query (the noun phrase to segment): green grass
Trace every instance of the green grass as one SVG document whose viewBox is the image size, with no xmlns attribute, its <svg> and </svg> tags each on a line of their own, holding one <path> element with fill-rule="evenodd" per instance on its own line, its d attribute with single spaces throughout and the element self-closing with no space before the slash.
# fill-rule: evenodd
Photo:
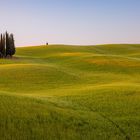
<svg viewBox="0 0 140 140">
<path fill-rule="evenodd" d="M 108 45 L 86 46 L 77 46 L 55 45 L 32 47 L 17 48 L 16 58 L 10 60 L 0 59 L 0 139 L 5 140 L 99 140 L 140 140 L 140 45 L 133 45 L 121 44 L 119 45 Z"/>
</svg>

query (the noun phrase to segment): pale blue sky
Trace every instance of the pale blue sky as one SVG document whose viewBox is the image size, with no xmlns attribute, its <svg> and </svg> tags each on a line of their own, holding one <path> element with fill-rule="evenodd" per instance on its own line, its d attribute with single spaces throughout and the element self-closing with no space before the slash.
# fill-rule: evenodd
<svg viewBox="0 0 140 140">
<path fill-rule="evenodd" d="M 14 33 L 17 46 L 36 45 L 44 44 L 47 41 L 53 44 L 74 44 L 89 45 L 109 43 L 140 43 L 140 0 L 1 0 L 0 5 L 0 32 L 8 31 Z"/>
</svg>

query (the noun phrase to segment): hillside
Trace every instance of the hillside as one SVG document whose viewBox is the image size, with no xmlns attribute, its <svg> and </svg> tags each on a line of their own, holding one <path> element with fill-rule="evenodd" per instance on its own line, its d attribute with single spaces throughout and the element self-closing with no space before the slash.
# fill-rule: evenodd
<svg viewBox="0 0 140 140">
<path fill-rule="evenodd" d="M 5 140 L 55 140 L 95 140 L 99 139 L 108 140 L 139 140 L 140 138 L 140 45 L 133 45 L 121 44 L 119 45 L 107 45 L 83 46 L 50 45 L 46 46 L 26 47 L 18 48 L 16 54 L 15 58 L 10 60 L 6 59 L 1 59 L 0 62 L 0 139 Z"/>
</svg>

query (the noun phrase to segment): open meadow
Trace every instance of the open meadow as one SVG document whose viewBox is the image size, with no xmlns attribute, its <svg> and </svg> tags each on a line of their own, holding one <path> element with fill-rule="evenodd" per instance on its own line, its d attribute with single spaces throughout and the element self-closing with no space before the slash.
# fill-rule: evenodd
<svg viewBox="0 0 140 140">
<path fill-rule="evenodd" d="M 99 140 L 140 140 L 140 45 L 133 45 L 120 45 L 107 45 L 85 46 L 48 45 L 48 46 L 25 47 L 17 48 L 16 56 L 12 59 L 1 59 L 0 62 L 0 140 Z"/>
</svg>

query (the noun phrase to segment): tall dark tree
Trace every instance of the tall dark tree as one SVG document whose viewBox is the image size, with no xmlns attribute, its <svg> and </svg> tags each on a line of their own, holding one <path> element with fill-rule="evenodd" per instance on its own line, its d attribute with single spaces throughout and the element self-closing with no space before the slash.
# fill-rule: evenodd
<svg viewBox="0 0 140 140">
<path fill-rule="evenodd" d="M 1 33 L 0 38 L 0 55 L 1 59 L 3 57 L 5 57 L 5 33 L 3 36 Z"/>
<path fill-rule="evenodd" d="M 10 34 L 9 39 L 10 50 L 10 54 L 11 56 L 14 55 L 16 50 L 15 49 L 14 37 L 13 34 Z"/>
<path fill-rule="evenodd" d="M 3 37 L 1 33 L 0 40 L 0 58 L 3 56 L 2 51 L 2 46 L 3 44 L 2 43 Z"/>
<path fill-rule="evenodd" d="M 3 34 L 2 41 L 2 52 L 4 58 L 6 55 L 5 40 L 5 34 Z"/>
<path fill-rule="evenodd" d="M 6 55 L 5 40 L 5 34 L 3 34 L 2 39 L 2 52 L 4 58 Z"/>
<path fill-rule="evenodd" d="M 9 54 L 11 56 L 10 43 L 10 38 L 8 33 L 6 31 L 5 35 L 6 33 L 5 37 L 6 35 L 6 58 Z"/>
</svg>

